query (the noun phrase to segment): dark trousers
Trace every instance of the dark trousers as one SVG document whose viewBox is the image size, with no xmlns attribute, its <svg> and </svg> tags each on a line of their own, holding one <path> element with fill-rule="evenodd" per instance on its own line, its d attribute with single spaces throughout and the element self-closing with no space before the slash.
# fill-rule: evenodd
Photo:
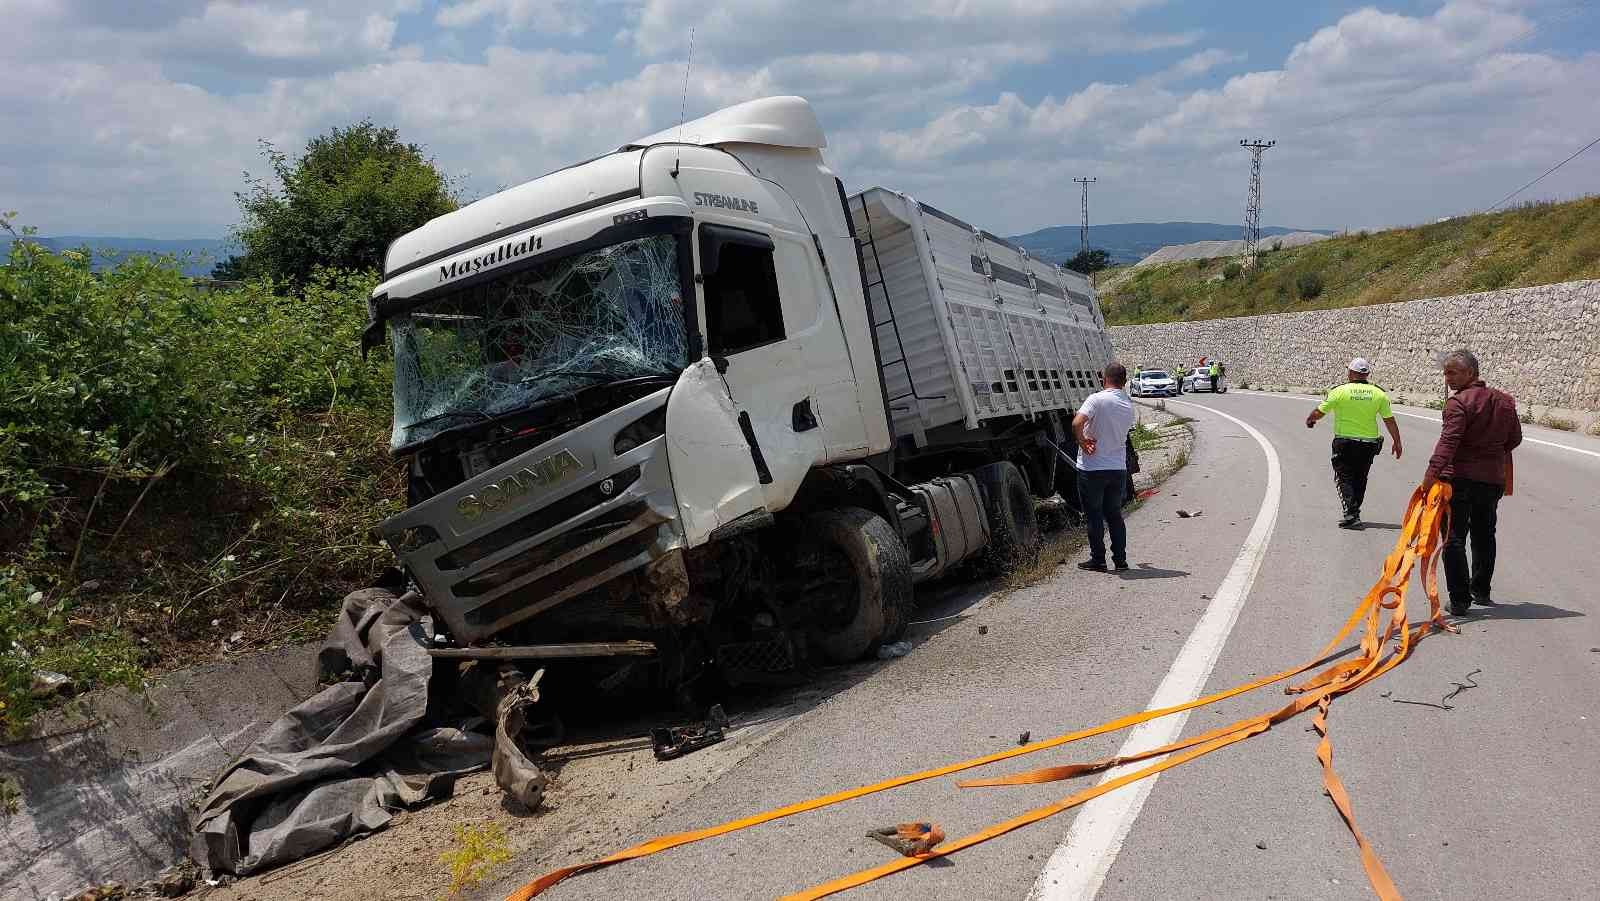
<svg viewBox="0 0 1600 901">
<path fill-rule="evenodd" d="M 1332 465 L 1336 485 L 1346 519 L 1358 519 L 1365 497 L 1370 469 L 1382 446 L 1381 441 L 1365 441 L 1356 439 L 1337 437 L 1332 441 Z"/>
<path fill-rule="evenodd" d="M 1091 561 L 1102 563 L 1106 561 L 1104 538 L 1108 527 L 1110 532 L 1112 562 L 1119 564 L 1126 563 L 1126 530 L 1121 508 L 1129 472 L 1120 470 L 1088 470 L 1079 472 L 1078 479 L 1082 510 L 1086 521 Z"/>
<path fill-rule="evenodd" d="M 1218 388 L 1219 379 L 1220 377 L 1216 375 L 1210 375 L 1210 386 L 1212 393 L 1216 393 Z"/>
<path fill-rule="evenodd" d="M 1442 555 L 1451 607 L 1465 609 L 1473 599 L 1489 598 L 1496 557 L 1497 506 L 1505 489 L 1502 485 L 1457 478 L 1450 481 L 1452 486 L 1450 535 L 1445 543 Z M 1470 540 L 1471 548 L 1471 565 L 1469 574 L 1467 547 Z"/>
</svg>

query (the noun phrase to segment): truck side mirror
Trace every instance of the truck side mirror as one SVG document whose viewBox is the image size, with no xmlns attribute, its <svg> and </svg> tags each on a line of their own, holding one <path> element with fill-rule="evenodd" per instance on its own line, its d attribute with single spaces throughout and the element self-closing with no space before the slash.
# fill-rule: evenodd
<svg viewBox="0 0 1600 901">
<path fill-rule="evenodd" d="M 712 355 L 710 358 L 716 370 L 720 374 L 726 374 L 729 367 L 729 360 L 726 356 L 716 355 Z"/>
</svg>

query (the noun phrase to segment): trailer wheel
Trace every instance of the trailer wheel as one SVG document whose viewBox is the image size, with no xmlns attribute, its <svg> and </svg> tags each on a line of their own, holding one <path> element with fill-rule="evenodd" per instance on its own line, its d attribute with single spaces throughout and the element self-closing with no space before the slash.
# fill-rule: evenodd
<svg viewBox="0 0 1600 901">
<path fill-rule="evenodd" d="M 990 543 L 985 556 L 991 569 L 1002 572 L 1037 553 L 1040 537 L 1036 508 L 1021 472 L 1010 461 L 985 465 L 972 471 L 982 490 L 991 533 Z"/>
<path fill-rule="evenodd" d="M 825 660 L 839 664 L 863 658 L 882 642 L 900 639 L 913 612 L 912 574 L 907 549 L 889 523 L 875 513 L 853 506 L 817 512 L 806 519 L 802 557 L 815 571 L 806 573 L 807 597 L 814 614 L 808 642 Z"/>
</svg>

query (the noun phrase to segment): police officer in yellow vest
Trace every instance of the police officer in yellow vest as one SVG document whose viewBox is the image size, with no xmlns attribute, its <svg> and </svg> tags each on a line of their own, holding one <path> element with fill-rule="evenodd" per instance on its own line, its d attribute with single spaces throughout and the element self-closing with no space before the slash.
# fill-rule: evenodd
<svg viewBox="0 0 1600 901">
<path fill-rule="evenodd" d="M 1325 414 L 1332 413 L 1335 419 L 1332 447 L 1332 466 L 1343 509 L 1343 518 L 1338 522 L 1341 528 L 1362 529 L 1360 513 L 1366 490 L 1370 468 L 1383 445 L 1376 423 L 1381 418 L 1393 441 L 1392 453 L 1397 461 L 1402 455 L 1402 441 L 1389 399 L 1383 390 L 1369 383 L 1370 365 L 1365 358 L 1356 358 L 1348 364 L 1347 383 L 1331 390 L 1319 406 L 1306 419 L 1307 429 L 1312 428 Z"/>
</svg>

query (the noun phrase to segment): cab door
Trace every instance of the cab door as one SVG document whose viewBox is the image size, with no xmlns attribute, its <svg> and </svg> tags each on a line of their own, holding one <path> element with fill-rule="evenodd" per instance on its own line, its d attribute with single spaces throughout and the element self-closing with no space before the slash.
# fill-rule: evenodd
<svg viewBox="0 0 1600 901">
<path fill-rule="evenodd" d="M 768 509 L 778 511 L 786 507 L 811 469 L 827 459 L 827 441 L 853 420 L 859 425 L 859 406 L 854 404 L 853 381 L 839 326 L 829 307 L 825 316 L 810 238 L 775 224 L 749 222 L 736 225 L 707 222 L 698 227 L 707 351 L 723 374 L 762 481 Z M 833 387 L 841 382 L 852 388 L 845 407 Z"/>
</svg>

